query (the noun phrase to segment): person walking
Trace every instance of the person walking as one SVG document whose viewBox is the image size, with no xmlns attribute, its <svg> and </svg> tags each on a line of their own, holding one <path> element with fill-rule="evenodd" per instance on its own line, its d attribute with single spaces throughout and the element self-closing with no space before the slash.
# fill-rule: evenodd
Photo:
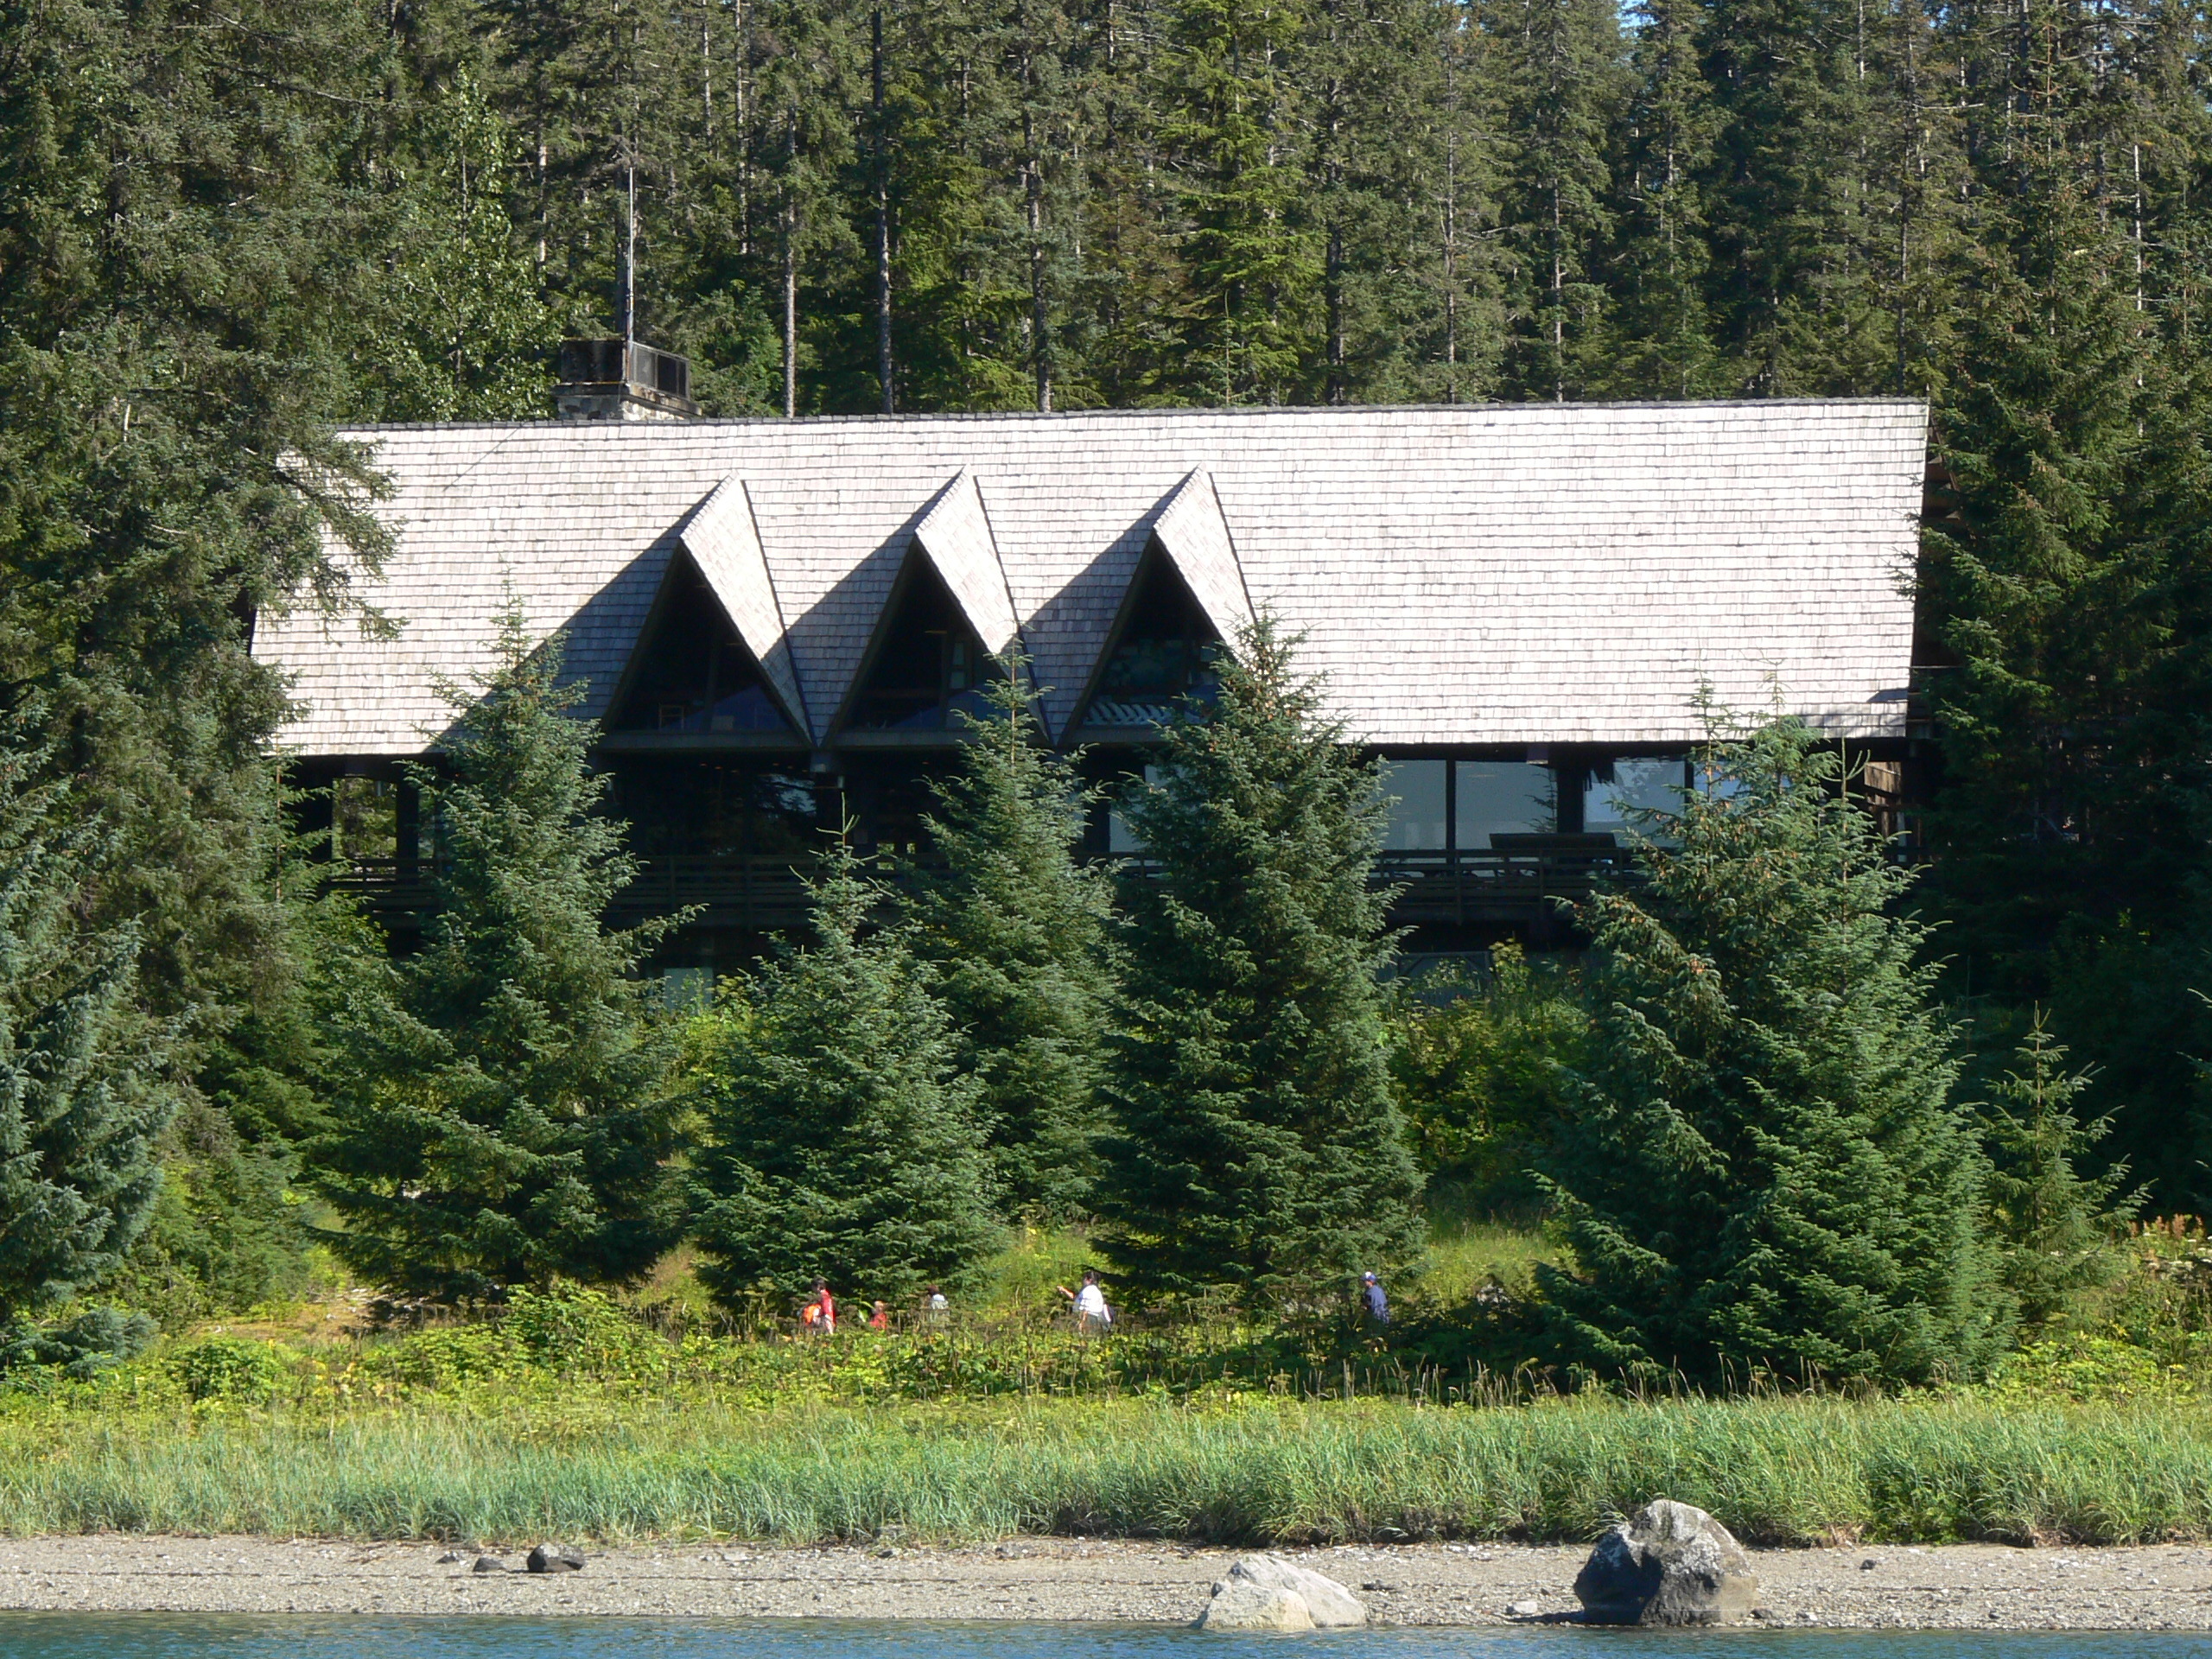
<svg viewBox="0 0 2212 1659">
<path fill-rule="evenodd" d="M 829 1336 L 836 1334 L 836 1308 L 833 1298 L 824 1281 L 818 1279 L 813 1282 L 810 1299 L 801 1309 L 802 1334 L 812 1336 Z"/>
<path fill-rule="evenodd" d="M 1390 1319 L 1386 1293 L 1376 1274 L 1371 1270 L 1362 1274 L 1362 1297 L 1365 1319 L 1370 1328 L 1377 1331 L 1387 1330 Z"/>
<path fill-rule="evenodd" d="M 1103 1332 L 1112 1326 L 1112 1313 L 1104 1298 L 1096 1270 L 1085 1270 L 1080 1291 L 1071 1291 L 1065 1286 L 1056 1287 L 1061 1295 L 1071 1299 L 1074 1321 L 1078 1332 Z"/>
<path fill-rule="evenodd" d="M 870 1329 L 878 1332 L 888 1331 L 889 1324 L 887 1305 L 884 1300 L 877 1300 L 873 1304 L 871 1314 L 868 1323 Z"/>
</svg>

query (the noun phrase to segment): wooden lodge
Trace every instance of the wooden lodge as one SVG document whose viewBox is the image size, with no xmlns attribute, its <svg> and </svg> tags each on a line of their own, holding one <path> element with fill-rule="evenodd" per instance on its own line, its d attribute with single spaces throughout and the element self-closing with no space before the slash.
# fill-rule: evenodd
<svg viewBox="0 0 2212 1659">
<path fill-rule="evenodd" d="M 400 769 L 435 749 L 451 714 L 438 690 L 486 667 L 493 616 L 512 588 L 538 638 L 558 631 L 644 874 L 620 903 L 626 915 L 700 904 L 669 965 L 686 974 L 745 956 L 804 915 L 799 877 L 825 829 L 850 817 L 865 842 L 918 855 L 927 776 L 944 765 L 995 656 L 1015 646 L 1032 664 L 1046 735 L 1106 776 L 1139 770 L 1169 708 L 1205 690 L 1209 652 L 1264 609 L 1296 632 L 1350 737 L 1390 763 L 1393 808 L 1385 874 L 1407 884 L 1397 913 L 1418 950 L 1459 950 L 1552 927 L 1554 906 L 1615 857 L 1624 811 L 1681 781 L 1701 684 L 1725 707 L 1794 709 L 1864 754 L 1891 788 L 1910 756 L 1910 594 L 1924 453 L 1925 407 L 1896 401 L 1205 410 L 797 420 L 683 420 L 665 396 L 637 400 L 650 418 L 365 429 L 391 486 L 391 555 L 359 595 L 394 625 L 387 638 L 302 610 L 259 618 L 255 653 L 288 673 L 301 711 L 286 735 L 302 785 L 329 785 L 344 874 L 403 931 L 423 905 L 437 842 Z M 1089 831 L 1098 855 L 1135 851 L 1109 809 Z M 622 413 L 620 391 L 562 406 Z"/>
</svg>

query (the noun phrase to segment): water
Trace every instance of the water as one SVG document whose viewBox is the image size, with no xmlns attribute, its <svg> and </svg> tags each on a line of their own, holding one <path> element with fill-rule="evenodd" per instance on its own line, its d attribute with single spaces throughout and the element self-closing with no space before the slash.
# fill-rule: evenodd
<svg viewBox="0 0 2212 1659">
<path fill-rule="evenodd" d="M 0 1611 L 0 1659 L 1558 1659 L 1567 1655 L 1641 1659 L 2204 1659 L 2212 1643 L 2202 1633 L 1762 1630 L 1649 1632 L 1559 1627 L 1319 1632 L 1295 1637 L 1206 1635 L 1182 1628 L 1134 1624 L 961 1624 L 846 1620 L 742 1620 L 619 1618 L 372 1618 L 305 1615 L 85 1614 Z"/>
</svg>

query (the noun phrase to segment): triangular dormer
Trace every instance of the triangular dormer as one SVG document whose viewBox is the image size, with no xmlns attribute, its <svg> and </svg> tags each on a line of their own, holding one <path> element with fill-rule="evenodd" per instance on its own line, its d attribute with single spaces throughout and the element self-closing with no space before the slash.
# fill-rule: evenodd
<svg viewBox="0 0 2212 1659">
<path fill-rule="evenodd" d="M 1152 728 L 1168 723 L 1188 698 L 1208 702 L 1219 689 L 1214 655 L 1224 647 L 1222 634 L 1156 541 L 1141 556 L 1086 699 L 1072 725 L 1086 730 Z"/>
<path fill-rule="evenodd" d="M 1203 468 L 1190 473 L 1156 508 L 1146 544 L 1071 727 L 1127 731 L 1157 728 L 1170 720 L 1186 698 L 1209 702 L 1219 686 L 1215 658 L 1254 617 L 1243 573 L 1211 479 Z"/>
<path fill-rule="evenodd" d="M 749 490 L 735 475 L 724 479 L 697 508 L 682 531 L 681 540 L 764 675 L 774 700 L 804 733 L 811 730 L 779 601 L 755 524 Z"/>
<path fill-rule="evenodd" d="M 959 710 L 983 718 L 989 709 L 980 688 L 1001 670 L 931 561 L 918 549 L 910 552 L 893 588 L 840 726 L 845 733 L 877 732 L 934 733 L 959 730 Z"/>
<path fill-rule="evenodd" d="M 906 556 L 864 654 L 836 728 L 840 733 L 960 734 L 959 712 L 984 717 L 989 708 L 981 689 L 988 680 L 1002 677 L 1006 654 L 1020 645 L 1020 628 L 986 512 L 974 476 L 964 469 L 949 480 L 912 522 Z"/>
<path fill-rule="evenodd" d="M 610 742 L 679 739 L 685 746 L 805 741 L 793 712 L 785 706 L 696 560 L 682 549 L 674 555 L 613 700 L 603 728 Z"/>
</svg>

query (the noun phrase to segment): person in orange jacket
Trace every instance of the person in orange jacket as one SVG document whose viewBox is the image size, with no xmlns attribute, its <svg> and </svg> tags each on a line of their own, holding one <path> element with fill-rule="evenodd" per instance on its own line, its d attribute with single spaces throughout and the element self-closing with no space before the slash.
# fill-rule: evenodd
<svg viewBox="0 0 2212 1659">
<path fill-rule="evenodd" d="M 828 1336 L 836 1333 L 836 1309 L 834 1300 L 824 1281 L 817 1279 L 813 1284 L 810 1300 L 802 1307 L 801 1322 L 803 1334 Z"/>
</svg>

